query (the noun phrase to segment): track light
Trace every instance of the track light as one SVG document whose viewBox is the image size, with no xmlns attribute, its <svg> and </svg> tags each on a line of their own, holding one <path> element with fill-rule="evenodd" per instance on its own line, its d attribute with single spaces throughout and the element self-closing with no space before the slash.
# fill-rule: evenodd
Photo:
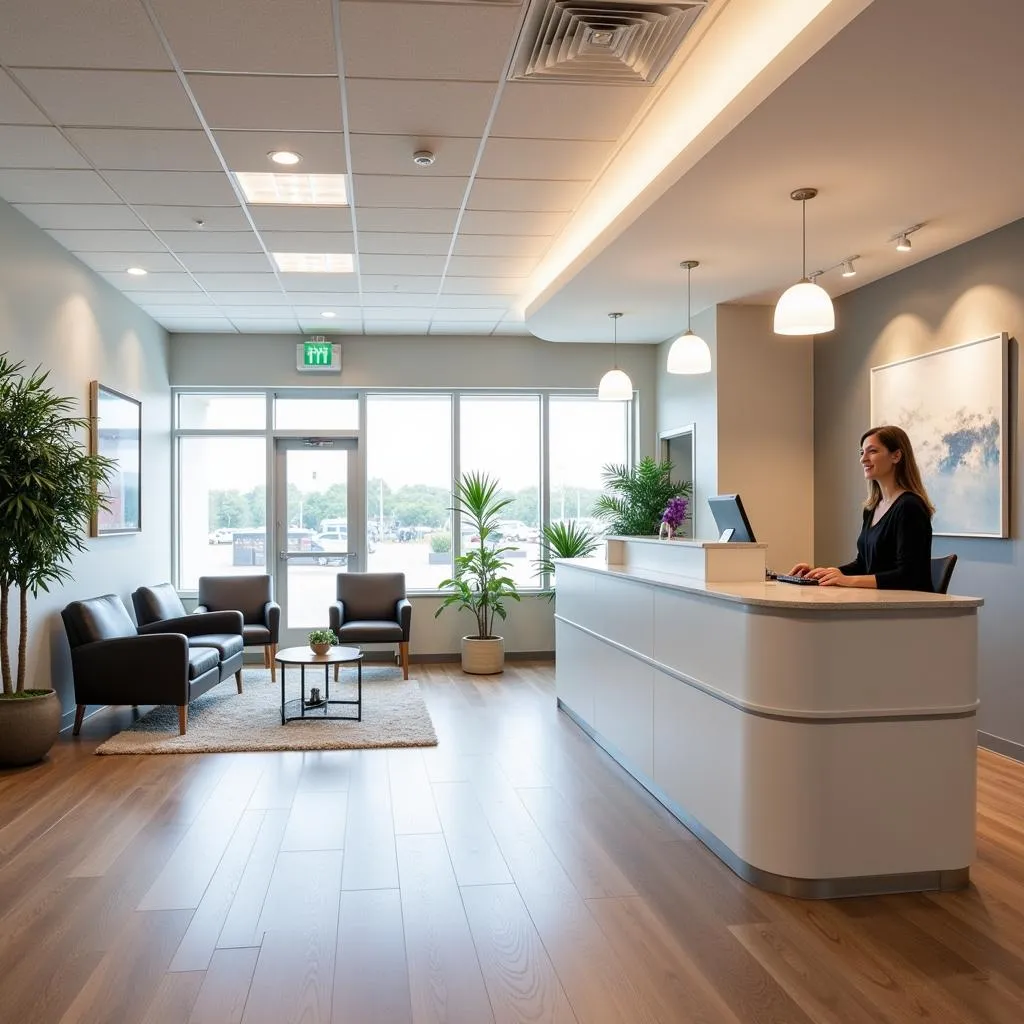
<svg viewBox="0 0 1024 1024">
<path fill-rule="evenodd" d="M 687 330 L 675 340 L 668 353 L 666 370 L 671 374 L 686 374 L 691 375 L 709 373 L 711 369 L 711 356 L 708 344 L 691 330 L 691 297 L 690 274 L 693 269 L 699 266 L 699 262 L 695 260 L 687 260 L 680 263 L 680 267 L 687 271 Z"/>
<path fill-rule="evenodd" d="M 859 257 L 852 257 L 843 261 L 842 262 L 842 277 L 852 277 L 856 275 L 857 271 L 854 265 L 854 260 Z"/>
<path fill-rule="evenodd" d="M 806 201 L 817 196 L 817 188 L 802 188 L 791 192 L 791 199 L 801 202 L 803 227 L 802 232 L 803 250 L 802 279 L 786 290 L 777 302 L 774 317 L 774 330 L 777 334 L 793 336 L 811 336 L 834 330 L 835 322 L 834 309 L 830 298 L 823 288 L 811 281 L 806 271 Z"/>
<path fill-rule="evenodd" d="M 897 251 L 906 252 L 911 251 L 912 247 L 912 243 L 905 233 L 897 238 L 896 243 L 896 247 Z"/>
<path fill-rule="evenodd" d="M 619 312 L 608 313 L 613 322 L 613 368 L 606 372 L 601 379 L 598 392 L 598 399 L 604 401 L 630 401 L 633 396 L 633 388 L 631 380 L 626 373 L 617 367 L 617 321 L 623 314 Z"/>
<path fill-rule="evenodd" d="M 892 243 L 895 243 L 896 250 L 900 252 L 909 252 L 912 248 L 912 243 L 908 236 L 921 228 L 923 224 L 915 224 L 908 228 L 897 233 L 888 240 Z"/>
</svg>

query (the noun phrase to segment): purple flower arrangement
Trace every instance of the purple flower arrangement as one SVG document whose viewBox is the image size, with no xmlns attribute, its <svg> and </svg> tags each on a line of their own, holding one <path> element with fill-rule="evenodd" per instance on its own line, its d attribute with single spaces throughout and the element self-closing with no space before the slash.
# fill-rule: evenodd
<svg viewBox="0 0 1024 1024">
<path fill-rule="evenodd" d="M 688 509 L 688 500 L 684 497 L 676 497 L 671 499 L 663 513 L 661 522 L 666 524 L 674 530 L 678 530 L 686 518 Z"/>
</svg>

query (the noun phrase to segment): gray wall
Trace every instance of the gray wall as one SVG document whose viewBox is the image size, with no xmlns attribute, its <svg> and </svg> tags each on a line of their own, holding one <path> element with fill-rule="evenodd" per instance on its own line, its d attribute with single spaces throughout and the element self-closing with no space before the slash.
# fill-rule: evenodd
<svg viewBox="0 0 1024 1024">
<path fill-rule="evenodd" d="M 170 499 L 168 337 L 150 318 L 6 203 L 0 200 L 0 348 L 33 369 L 37 364 L 50 371 L 50 382 L 58 392 L 78 400 L 78 415 L 87 415 L 89 383 L 93 378 L 142 400 L 143 426 L 143 454 L 142 533 L 89 540 L 87 549 L 72 564 L 73 581 L 30 603 L 28 685 L 57 688 L 66 712 L 74 707 L 69 654 L 58 610 L 71 600 L 115 591 L 130 603 L 130 592 L 140 584 L 170 578 Z M 17 632 L 16 611 L 13 607 L 15 621 L 8 635 L 16 656 Z"/>
<path fill-rule="evenodd" d="M 613 365 L 611 344 L 554 344 L 528 336 L 474 337 L 391 337 L 334 336 L 342 344 L 342 372 L 340 377 L 300 373 L 295 368 L 295 336 L 265 335 L 189 335 L 173 335 L 171 343 L 171 379 L 173 386 L 290 387 L 458 388 L 517 387 L 596 388 L 602 374 Z M 437 597 L 415 597 L 411 651 L 415 655 L 455 655 L 471 620 L 466 613 L 450 611 L 435 621 L 434 613 L 440 602 Z M 618 364 L 629 374 L 637 391 L 638 449 L 641 455 L 655 453 L 655 370 L 657 349 L 653 346 L 625 345 L 618 347 Z M 525 596 L 521 604 L 510 603 L 508 620 L 500 625 L 509 652 L 546 652 L 554 650 L 553 604 L 544 598 Z"/>
<path fill-rule="evenodd" d="M 837 302 L 837 331 L 815 343 L 815 562 L 832 565 L 852 557 L 865 489 L 856 453 L 859 436 L 870 424 L 869 370 L 872 366 L 1006 331 L 1011 337 L 1010 417 L 1011 541 L 941 537 L 932 544 L 935 556 L 955 551 L 959 557 L 951 591 L 985 598 L 980 620 L 981 743 L 1020 758 L 1024 756 L 1024 629 L 1024 569 L 1019 514 L 1024 464 L 1019 445 L 1021 413 L 1017 342 L 1024 334 L 1024 219 L 845 296 Z"/>
</svg>

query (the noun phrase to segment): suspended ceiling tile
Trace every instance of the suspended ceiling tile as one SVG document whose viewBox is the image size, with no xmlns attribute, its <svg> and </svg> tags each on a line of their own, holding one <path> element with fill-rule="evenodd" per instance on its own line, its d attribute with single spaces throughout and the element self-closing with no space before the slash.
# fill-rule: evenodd
<svg viewBox="0 0 1024 1024">
<path fill-rule="evenodd" d="M 422 276 L 379 274 L 361 274 L 361 288 L 366 293 L 394 292 L 414 294 L 436 294 L 441 284 L 441 278 L 437 276 Z"/>
<path fill-rule="evenodd" d="M 460 225 L 460 237 L 469 234 L 477 234 L 501 236 L 516 235 L 555 236 L 569 220 L 569 212 L 482 210 L 466 210 Z"/>
<path fill-rule="evenodd" d="M 490 136 L 526 139 L 585 139 L 615 141 L 623 135 L 630 121 L 650 95 L 650 91 L 643 87 L 578 85 L 547 83 L 506 83 Z"/>
<path fill-rule="evenodd" d="M 121 171 L 104 171 L 104 178 L 131 204 L 237 206 L 237 198 L 224 174 L 219 172 L 183 171 Z"/>
<path fill-rule="evenodd" d="M 52 230 L 48 233 L 71 252 L 117 252 L 126 253 L 165 252 L 166 248 L 156 236 L 145 230 L 97 230 Z"/>
<path fill-rule="evenodd" d="M 3 0 L 3 30 L 0 34 L 0 63 L 32 67 L 167 68 L 171 65 L 141 3 L 80 0 L 61 4 L 58 13 L 52 3 L 41 3 L 36 0 Z"/>
<path fill-rule="evenodd" d="M 224 318 L 175 318 L 165 318 L 159 322 L 171 333 L 195 333 L 199 332 L 222 333 L 238 333 L 236 327 L 228 320 Z"/>
<path fill-rule="evenodd" d="M 419 307 L 404 307 L 400 308 L 363 306 L 362 312 L 367 322 L 380 321 L 429 321 L 433 315 L 433 306 Z"/>
<path fill-rule="evenodd" d="M 250 214 L 259 231 L 269 231 L 350 232 L 352 228 L 352 215 L 349 207 L 314 207 L 254 205 L 249 207 Z"/>
<path fill-rule="evenodd" d="M 199 130 L 177 129 L 151 130 L 137 129 L 68 128 L 68 135 L 96 167 L 104 170 L 220 171 L 220 165 L 205 133 Z"/>
<path fill-rule="evenodd" d="M 45 169 L 66 168 L 89 168 L 87 161 L 64 139 L 56 128 L 33 126 L 14 126 L 0 125 L 0 167 L 13 168 L 41 168 Z"/>
<path fill-rule="evenodd" d="M 240 332 L 244 333 L 271 334 L 284 333 L 291 334 L 300 332 L 298 321 L 292 316 L 278 320 L 270 320 L 238 318 L 233 318 L 232 321 Z"/>
<path fill-rule="evenodd" d="M 218 131 L 213 134 L 228 167 L 233 171 L 311 174 L 343 173 L 347 170 L 342 132 L 252 131 Z M 297 153 L 301 158 L 300 164 L 282 167 L 270 160 L 269 153 L 282 150 Z"/>
<path fill-rule="evenodd" d="M 412 137 L 401 135 L 354 134 L 350 136 L 353 171 L 360 174 L 407 175 L 424 177 L 445 176 L 467 176 L 471 173 L 479 144 L 478 137 L 464 138 Z M 434 163 L 424 168 L 413 163 L 414 153 L 423 149 L 434 154 Z"/>
<path fill-rule="evenodd" d="M 517 178 L 555 180 L 591 180 L 596 177 L 612 151 L 613 143 L 606 141 L 578 140 L 490 138 L 486 145 L 478 172 L 480 178 Z"/>
<path fill-rule="evenodd" d="M 262 253 L 257 235 L 252 232 L 210 232 L 196 230 L 191 232 L 183 231 L 158 231 L 159 236 L 173 251 L 181 253 Z"/>
<path fill-rule="evenodd" d="M 395 336 L 424 335 L 428 334 L 429 321 L 371 321 L 364 324 L 364 333 L 368 335 L 383 336 Z"/>
<path fill-rule="evenodd" d="M 490 334 L 496 325 L 494 321 L 468 322 L 445 322 L 435 321 L 431 323 L 429 334 L 434 335 L 476 335 L 485 336 Z"/>
<path fill-rule="evenodd" d="M 337 78 L 242 75 L 194 75 L 188 75 L 188 80 L 211 129 L 247 129 L 263 131 L 315 131 L 338 132 L 342 126 L 339 83 Z"/>
<path fill-rule="evenodd" d="M 357 221 L 360 232 L 396 232 L 451 233 L 454 229 L 458 213 L 458 209 L 426 209 L 383 208 L 359 209 L 357 213 Z"/>
<path fill-rule="evenodd" d="M 444 270 L 446 257 L 438 255 L 382 255 L 360 254 L 359 263 L 361 274 L 369 275 L 392 274 L 396 275 L 439 276 Z"/>
<path fill-rule="evenodd" d="M 187 273 L 159 272 L 151 273 L 142 278 L 133 277 L 123 273 L 101 272 L 99 273 L 123 292 L 138 292 L 149 295 L 154 293 L 165 292 L 171 293 L 176 292 L 193 281 Z"/>
<path fill-rule="evenodd" d="M 472 294 L 450 294 L 446 292 L 438 297 L 437 304 L 438 309 L 486 308 L 507 310 L 514 300 L 514 296 L 503 294 L 490 294 L 486 293 Z"/>
<path fill-rule="evenodd" d="M 443 255 L 447 255 L 451 244 L 451 234 L 431 233 L 404 233 L 394 232 L 390 233 L 361 231 L 359 237 L 359 246 L 361 255 L 372 254 Z"/>
<path fill-rule="evenodd" d="M 285 74 L 307 74 L 336 73 L 330 0 L 219 0 L 153 0 L 156 14 L 178 60 L 185 70 Z"/>
<path fill-rule="evenodd" d="M 538 262 L 536 257 L 458 256 L 454 256 L 449 263 L 448 272 L 453 277 L 468 276 L 493 277 L 503 275 L 514 277 L 526 277 L 532 272 Z"/>
<path fill-rule="evenodd" d="M 362 315 L 362 310 L 357 301 L 357 295 L 331 296 L 329 300 L 315 305 L 298 304 L 294 303 L 292 308 L 295 315 L 301 319 L 314 321 L 318 319 L 326 326 L 331 318 L 321 318 L 321 313 L 326 310 L 336 313 L 335 319 L 346 321 L 359 320 Z"/>
<path fill-rule="evenodd" d="M 272 252 L 335 253 L 354 253 L 354 244 L 352 232 L 310 231 L 268 231 L 260 232 L 268 250 Z"/>
<path fill-rule="evenodd" d="M 346 2 L 341 5 L 341 36 L 346 75 L 352 78 L 456 79 L 498 82 L 519 24 L 519 10 L 506 6 L 397 4 L 385 3 L 371 2 Z M 358 40 L 358 45 L 346 45 L 346 40 Z"/>
<path fill-rule="evenodd" d="M 90 204 L 119 203 L 120 199 L 96 172 L 84 170 L 28 170 L 22 169 L 6 170 L 0 169 L 0 197 L 11 203 L 85 203 Z"/>
<path fill-rule="evenodd" d="M 82 126 L 197 129 L 200 125 L 185 93 L 173 72 L 27 69 L 18 73 L 33 97 L 56 124 L 63 126 Z"/>
<path fill-rule="evenodd" d="M 504 317 L 508 308 L 502 305 L 497 307 L 471 308 L 451 308 L 441 307 L 435 310 L 435 320 L 447 323 L 469 322 L 474 323 L 481 323 L 485 322 L 496 323 Z"/>
<path fill-rule="evenodd" d="M 552 241 L 551 237 L 543 236 L 519 235 L 508 236 L 460 234 L 456 242 L 455 255 L 460 256 L 517 257 L 522 258 L 529 257 L 538 258 L 546 252 Z"/>
<path fill-rule="evenodd" d="M 229 273 L 205 272 L 194 275 L 197 281 L 203 289 L 210 293 L 227 291 L 248 292 L 279 292 L 280 288 L 274 273 Z"/>
<path fill-rule="evenodd" d="M 299 325 L 302 333 L 308 335 L 354 335 L 363 333 L 362 327 L 363 321 L 359 319 L 341 323 L 337 321 L 329 321 L 310 319 L 303 320 L 299 319 Z"/>
<path fill-rule="evenodd" d="M 357 292 L 357 281 L 355 273 L 348 274 L 288 273 L 281 275 L 284 289 L 294 297 L 298 294 L 313 293 L 336 294 Z"/>
<path fill-rule="evenodd" d="M 49 125 L 49 120 L 24 93 L 7 73 L 0 69 L 0 123 L 8 124 Z"/>
<path fill-rule="evenodd" d="M 390 291 L 363 291 L 362 300 L 364 305 L 369 306 L 398 308 L 403 307 L 420 307 L 427 308 L 432 307 L 435 301 L 436 290 L 419 293 Z"/>
<path fill-rule="evenodd" d="M 292 303 L 292 298 L 279 289 L 254 293 L 250 292 L 224 291 L 208 287 L 209 297 L 223 307 L 234 306 L 265 306 L 290 307 Z"/>
<path fill-rule="evenodd" d="M 403 207 L 449 209 L 461 205 L 469 180 L 463 177 L 448 177 L 418 178 L 406 176 L 378 176 L 355 174 L 353 184 L 354 196 L 358 211 L 367 207 Z"/>
<path fill-rule="evenodd" d="M 78 259 L 95 270 L 106 272 L 125 272 L 128 267 L 140 267 L 152 273 L 157 271 L 180 272 L 183 268 L 171 253 L 158 251 L 141 253 L 137 252 L 72 252 Z"/>
<path fill-rule="evenodd" d="M 445 280 L 444 287 L 444 295 L 517 295 L 526 287 L 527 278 L 516 279 L 512 278 L 459 277 L 448 275 Z"/>
<path fill-rule="evenodd" d="M 400 81 L 376 79 L 352 79 L 346 78 L 349 115 L 349 130 L 354 133 L 403 135 L 411 138 L 455 136 L 479 137 L 484 129 L 496 87 L 485 83 L 449 81 Z"/>
<path fill-rule="evenodd" d="M 16 204 L 16 209 L 44 230 L 57 229 L 139 229 L 143 227 L 135 213 L 128 206 L 111 204 L 34 203 L 30 204 Z"/>
<path fill-rule="evenodd" d="M 474 183 L 468 206 L 470 209 L 507 211 L 511 210 L 571 212 L 582 197 L 589 183 L 585 181 L 520 181 L 509 179 L 477 179 Z"/>
<path fill-rule="evenodd" d="M 184 319 L 209 318 L 224 318 L 226 314 L 213 304 L 199 305 L 140 303 L 136 302 L 145 312 L 158 321 L 162 318 Z M 131 294 L 130 299 L 136 299 L 136 294 Z"/>
<path fill-rule="evenodd" d="M 219 207 L 136 204 L 135 208 L 141 217 L 155 230 L 162 232 L 174 231 L 205 235 L 223 232 L 245 232 L 251 235 L 251 230 L 240 205 Z M 203 222 L 201 228 L 197 221 Z"/>
<path fill-rule="evenodd" d="M 188 270 L 194 273 L 205 272 L 246 273 L 252 272 L 265 273 L 272 269 L 267 256 L 261 253 L 182 253 L 180 257 L 182 262 Z"/>
<path fill-rule="evenodd" d="M 194 281 L 190 281 L 187 289 L 169 293 L 157 291 L 137 291 L 132 293 L 130 297 L 132 301 L 141 306 L 156 305 L 209 306 L 210 300 L 199 288 Z"/>
</svg>

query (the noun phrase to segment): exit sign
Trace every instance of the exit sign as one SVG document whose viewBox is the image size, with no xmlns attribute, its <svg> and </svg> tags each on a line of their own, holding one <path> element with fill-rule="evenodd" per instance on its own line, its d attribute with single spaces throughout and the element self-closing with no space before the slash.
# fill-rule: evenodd
<svg viewBox="0 0 1024 1024">
<path fill-rule="evenodd" d="M 313 372 L 341 373 L 341 361 L 340 344 L 331 342 L 322 336 L 315 336 L 305 341 L 297 344 L 297 361 L 296 366 L 299 371 Z"/>
</svg>

